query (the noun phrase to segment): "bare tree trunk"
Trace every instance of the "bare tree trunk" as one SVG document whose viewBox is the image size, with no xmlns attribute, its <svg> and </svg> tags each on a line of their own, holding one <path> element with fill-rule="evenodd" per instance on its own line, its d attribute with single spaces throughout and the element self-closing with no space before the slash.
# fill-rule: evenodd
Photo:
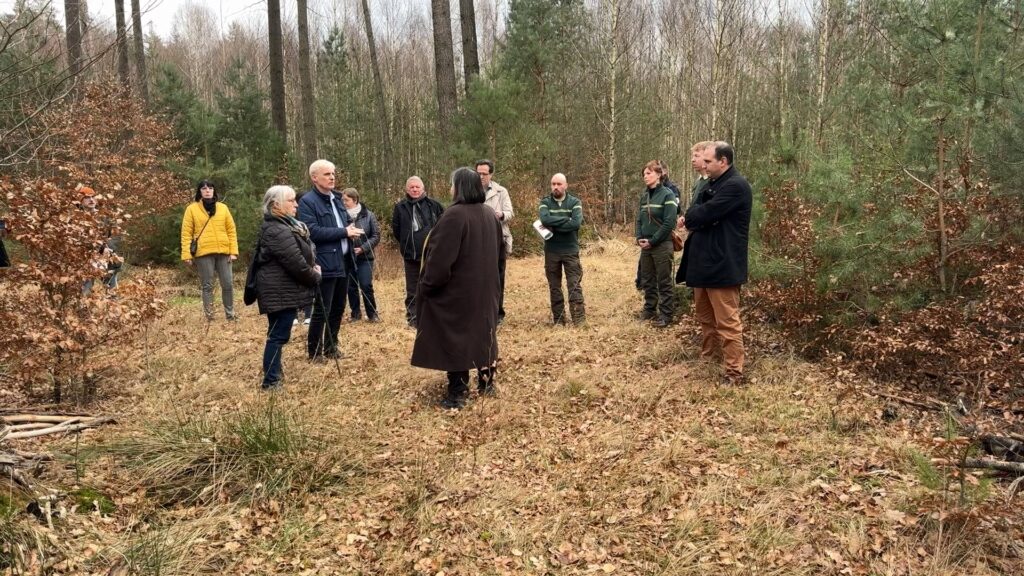
<svg viewBox="0 0 1024 576">
<path fill-rule="evenodd" d="M 317 142 L 316 117 L 316 104 L 312 80 L 309 36 L 307 0 L 297 0 L 297 15 L 299 48 L 299 71 L 301 87 L 302 111 L 302 132 L 303 152 L 306 164 L 310 164 L 319 157 Z"/>
<path fill-rule="evenodd" d="M 725 44 L 726 10 L 727 4 L 726 0 L 715 0 L 715 6 L 714 21 L 712 25 L 713 43 L 713 58 L 711 70 L 711 93 L 713 97 L 712 103 L 723 102 L 726 95 L 722 90 L 722 74 L 726 49 Z M 710 130 L 712 138 L 718 138 L 719 106 L 713 104 L 709 106 L 711 110 Z"/>
<path fill-rule="evenodd" d="M 460 0 L 460 18 L 462 41 L 464 72 L 466 95 L 469 95 L 471 82 L 479 73 L 479 62 L 477 46 L 477 38 L 474 0 Z"/>
<path fill-rule="evenodd" d="M 131 87 L 128 47 L 124 6 L 124 0 L 115 0 L 115 16 L 116 44 L 118 68 L 118 76 L 123 86 L 127 89 Z"/>
<path fill-rule="evenodd" d="M 269 60 L 270 64 L 271 112 L 273 124 L 283 141 L 287 142 L 287 124 L 284 79 L 284 64 L 280 4 L 280 0 L 268 0 Z"/>
<path fill-rule="evenodd" d="M 609 0 L 610 19 L 608 43 L 609 55 L 607 60 L 608 88 L 608 109 L 609 117 L 608 130 L 609 136 L 607 153 L 608 161 L 608 172 L 606 184 L 606 196 L 605 200 L 606 210 L 606 222 L 614 222 L 615 213 L 614 192 L 614 184 L 617 170 L 616 141 L 617 103 L 617 64 L 619 56 L 619 48 L 617 38 L 619 10 L 618 0 Z"/>
<path fill-rule="evenodd" d="M 827 80 L 827 66 L 830 49 L 830 31 L 831 27 L 830 0 L 822 0 L 822 11 L 820 24 L 818 48 L 818 78 L 816 112 L 816 119 L 813 128 L 813 137 L 816 143 L 820 147 L 822 139 L 825 97 Z"/>
<path fill-rule="evenodd" d="M 385 163 L 391 164 L 393 156 L 393 151 L 390 133 L 391 127 L 388 118 L 388 112 L 384 92 L 370 10 L 369 9 L 368 0 L 361 0 L 365 28 L 368 44 L 374 82 L 375 94 L 380 120 Z"/>
<path fill-rule="evenodd" d="M 944 131 L 945 118 L 939 118 L 938 123 L 937 148 L 937 180 L 936 185 L 939 234 L 939 260 L 938 273 L 940 284 L 940 288 L 943 292 L 947 292 L 947 281 L 946 277 L 948 254 L 948 235 L 945 220 L 945 206 L 944 202 L 945 184 L 945 161 L 946 143 Z M 940 72 L 940 78 L 944 76 Z"/>
<path fill-rule="evenodd" d="M 436 87 L 439 115 L 439 125 L 442 138 L 446 145 L 452 130 L 452 124 L 456 113 L 457 103 L 457 91 L 454 68 L 454 58 L 450 8 L 449 0 L 431 0 L 434 48 Z"/>
<path fill-rule="evenodd" d="M 66 39 L 68 58 L 69 75 L 73 78 L 78 76 L 82 68 L 82 26 L 80 14 L 80 7 L 79 0 L 65 0 L 66 34 Z"/>
<path fill-rule="evenodd" d="M 140 4 L 140 0 L 131 0 L 132 12 L 132 23 L 135 58 L 137 81 L 137 90 L 144 102 L 148 105 L 149 101 L 148 82 L 147 77 L 141 13 Z"/>
</svg>

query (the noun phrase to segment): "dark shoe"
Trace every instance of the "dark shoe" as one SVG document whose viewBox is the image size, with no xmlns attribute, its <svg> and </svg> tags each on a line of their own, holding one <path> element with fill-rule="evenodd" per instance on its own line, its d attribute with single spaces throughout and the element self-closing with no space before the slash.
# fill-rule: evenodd
<svg viewBox="0 0 1024 576">
<path fill-rule="evenodd" d="M 371 323 L 377 323 L 381 322 L 379 315 L 370 315 L 372 316 L 368 316 L 367 321 Z"/>
<path fill-rule="evenodd" d="M 578 319 L 573 318 L 573 325 L 577 327 L 581 327 L 586 325 L 586 317 L 582 317 Z"/>
<path fill-rule="evenodd" d="M 239 320 L 238 319 L 237 315 L 228 315 L 227 317 L 226 315 L 226 320 L 230 322 L 236 322 Z"/>
<path fill-rule="evenodd" d="M 728 387 L 744 387 L 747 383 L 745 376 L 742 374 L 723 374 L 721 380 L 721 385 Z"/>
<path fill-rule="evenodd" d="M 362 320 L 362 318 L 361 314 L 355 314 L 351 315 L 350 320 L 352 322 L 357 322 Z"/>
<path fill-rule="evenodd" d="M 657 319 L 652 322 L 652 326 L 656 328 L 666 328 L 671 325 L 671 321 L 667 319 L 662 317 Z"/>
<path fill-rule="evenodd" d="M 500 315 L 497 321 L 497 325 L 502 325 L 504 321 L 504 317 Z"/>
<path fill-rule="evenodd" d="M 274 382 L 268 383 L 263 383 L 261 386 L 261 390 L 265 392 L 277 392 L 283 389 L 283 382 L 279 380 Z"/>
<path fill-rule="evenodd" d="M 440 400 L 439 405 L 442 408 L 448 410 L 459 410 L 465 407 L 466 401 L 464 397 L 451 397 L 446 395 Z"/>
<path fill-rule="evenodd" d="M 645 321 L 654 319 L 656 315 L 654 311 L 642 310 L 635 314 L 636 318 L 641 321 Z"/>
<path fill-rule="evenodd" d="M 562 326 L 566 325 L 566 321 L 565 321 L 564 317 L 557 317 L 559 318 L 554 318 L 552 322 L 552 325 L 562 325 Z"/>
</svg>

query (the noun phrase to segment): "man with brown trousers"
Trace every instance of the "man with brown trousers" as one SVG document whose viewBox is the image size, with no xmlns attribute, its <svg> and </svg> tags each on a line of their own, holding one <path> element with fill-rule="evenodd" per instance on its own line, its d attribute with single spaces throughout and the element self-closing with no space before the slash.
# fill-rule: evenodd
<svg viewBox="0 0 1024 576">
<path fill-rule="evenodd" d="M 748 280 L 748 242 L 752 203 L 752 192 L 749 184 L 733 165 L 734 151 L 729 143 L 718 141 L 704 150 L 702 157 L 709 182 L 683 216 L 683 224 L 689 232 L 676 280 L 694 288 L 695 314 L 702 328 L 701 358 L 710 359 L 721 352 L 725 371 L 723 379 L 724 384 L 739 385 L 743 383 L 744 351 L 739 304 L 740 286 Z"/>
</svg>

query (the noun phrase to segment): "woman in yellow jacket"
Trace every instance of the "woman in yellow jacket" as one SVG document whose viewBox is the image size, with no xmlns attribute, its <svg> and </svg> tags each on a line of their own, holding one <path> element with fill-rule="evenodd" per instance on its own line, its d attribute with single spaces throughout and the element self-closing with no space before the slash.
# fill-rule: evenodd
<svg viewBox="0 0 1024 576">
<path fill-rule="evenodd" d="M 233 304 L 232 263 L 239 254 L 234 221 L 226 205 L 217 201 L 217 196 L 213 183 L 208 180 L 203 180 L 198 183 L 193 203 L 185 209 L 181 231 L 181 257 L 185 263 L 197 269 L 201 282 L 203 308 L 207 321 L 213 320 L 213 283 L 215 274 L 221 286 L 223 306 L 228 320 L 236 320 Z"/>
</svg>

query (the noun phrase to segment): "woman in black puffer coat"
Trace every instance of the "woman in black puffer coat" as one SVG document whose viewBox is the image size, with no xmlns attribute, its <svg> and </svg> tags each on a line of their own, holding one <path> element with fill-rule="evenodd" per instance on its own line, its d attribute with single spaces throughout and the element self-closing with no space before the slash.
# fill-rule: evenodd
<svg viewBox="0 0 1024 576">
<path fill-rule="evenodd" d="M 258 267 L 256 274 L 257 296 L 259 312 L 267 315 L 269 325 L 263 359 L 263 390 L 280 390 L 283 377 L 281 358 L 283 346 L 289 341 L 297 310 L 311 304 L 321 278 L 320 267 L 315 264 L 315 252 L 306 225 L 295 219 L 297 204 L 295 191 L 291 187 L 279 185 L 268 188 L 263 201 L 264 221 L 261 228 L 255 262 Z"/>
</svg>

